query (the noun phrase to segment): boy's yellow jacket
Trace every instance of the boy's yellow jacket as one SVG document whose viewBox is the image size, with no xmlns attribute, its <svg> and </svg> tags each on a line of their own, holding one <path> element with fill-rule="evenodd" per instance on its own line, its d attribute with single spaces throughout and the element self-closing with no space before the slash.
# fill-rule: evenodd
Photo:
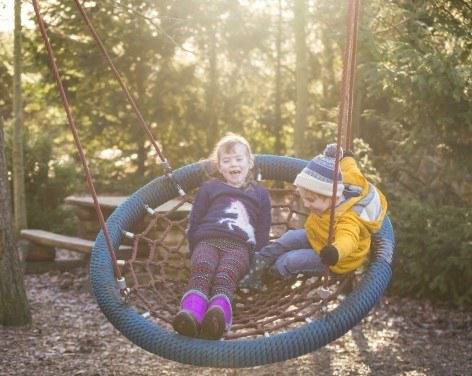
<svg viewBox="0 0 472 376">
<path fill-rule="evenodd" d="M 368 255 L 371 243 L 371 234 L 379 230 L 387 210 L 387 203 L 383 194 L 373 185 L 369 183 L 360 171 L 354 159 L 350 157 L 345 157 L 340 161 L 340 165 L 345 191 L 335 210 L 334 238 L 333 243 L 339 253 L 339 259 L 336 265 L 329 267 L 333 272 L 341 274 L 355 270 L 365 261 Z M 313 249 L 318 253 L 327 244 L 330 214 L 328 210 L 320 215 L 313 213 L 309 215 L 305 223 L 305 230 L 309 241 Z M 347 199 L 353 193 L 358 195 Z"/>
</svg>

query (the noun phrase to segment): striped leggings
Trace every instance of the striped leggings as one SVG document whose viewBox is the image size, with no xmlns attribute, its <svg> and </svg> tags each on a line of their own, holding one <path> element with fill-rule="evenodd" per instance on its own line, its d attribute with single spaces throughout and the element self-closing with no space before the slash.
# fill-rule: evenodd
<svg viewBox="0 0 472 376">
<path fill-rule="evenodd" d="M 217 239 L 210 239 L 201 242 L 194 248 L 191 259 L 191 274 L 188 285 L 188 290 L 195 289 L 200 291 L 210 298 L 218 294 L 223 294 L 231 300 L 238 282 L 248 271 L 250 262 L 250 251 L 248 247 L 243 244 Z"/>
</svg>

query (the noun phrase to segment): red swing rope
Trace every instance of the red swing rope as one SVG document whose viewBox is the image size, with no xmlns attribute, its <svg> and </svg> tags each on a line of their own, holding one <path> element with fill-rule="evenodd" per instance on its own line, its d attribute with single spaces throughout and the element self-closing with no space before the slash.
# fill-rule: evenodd
<svg viewBox="0 0 472 376">
<path fill-rule="evenodd" d="M 356 61 L 357 41 L 360 0 L 348 0 L 347 23 L 347 42 L 344 49 L 342 81 L 340 107 L 338 118 L 335 165 L 333 175 L 333 189 L 331 199 L 329 228 L 327 245 L 332 245 L 334 238 L 334 230 L 337 184 L 337 175 L 339 170 L 341 147 L 346 150 L 352 147 L 352 119 L 354 100 L 354 91 L 356 72 Z M 325 281 L 326 287 L 330 269 L 326 268 Z"/>
<path fill-rule="evenodd" d="M 84 20 L 88 28 L 101 52 L 105 58 L 112 71 L 112 72 L 119 83 L 125 95 L 133 110 L 138 118 L 140 124 L 145 131 L 148 136 L 162 163 L 165 163 L 165 159 L 160 149 L 151 132 L 149 127 L 146 123 L 140 110 L 137 104 L 123 80 L 120 73 L 112 61 L 102 41 L 91 22 L 83 7 L 78 0 L 74 0 L 80 13 Z"/>
<path fill-rule="evenodd" d="M 55 59 L 51 44 L 47 34 L 46 28 L 40 12 L 39 5 L 37 0 L 33 0 L 33 5 L 41 34 L 46 47 L 52 71 L 55 78 L 68 121 L 83 167 L 87 183 L 94 202 L 94 207 L 111 256 L 115 275 L 119 283 L 120 290 L 123 295 L 127 295 L 127 289 L 116 259 L 116 254 L 112 244 L 98 200 L 92 177 L 90 172 L 80 140 L 75 123 L 59 72 Z M 179 184 L 173 179 L 171 166 L 159 147 L 152 134 L 149 126 L 147 125 L 137 104 L 123 80 L 118 70 L 112 61 L 101 39 L 89 19 L 84 9 L 78 0 L 74 0 L 82 16 L 94 39 L 110 67 L 121 88 L 137 117 L 140 125 L 144 130 L 148 136 L 164 168 L 165 175 L 170 178 L 172 182 L 181 196 L 185 195 L 185 193 Z"/>
<path fill-rule="evenodd" d="M 346 150 L 351 149 L 353 140 L 352 127 L 355 94 L 354 94 L 356 78 L 357 56 L 358 27 L 359 23 L 360 0 L 350 1 L 348 13 L 348 33 L 349 37 L 344 56 L 344 60 L 343 75 L 347 75 L 348 79 L 344 80 L 341 92 L 343 96 L 343 100 L 341 100 L 340 117 L 342 113 L 343 118 L 342 122 L 346 127 L 345 132 L 341 132 L 341 135 L 338 134 L 338 140 L 340 137 L 341 146 Z M 345 69 L 348 72 L 344 73 Z"/>
<path fill-rule="evenodd" d="M 113 245 L 99 204 L 97 194 L 93 182 L 90 170 L 88 166 L 77 129 L 64 88 L 55 59 L 54 55 L 44 22 L 40 12 L 39 6 L 37 0 L 32 0 L 33 5 L 40 31 L 46 47 L 49 59 L 50 67 L 56 81 L 62 103 L 67 116 L 69 126 L 73 136 L 85 174 L 87 185 L 92 196 L 96 213 L 99 220 L 100 226 L 104 235 L 106 242 L 112 261 L 115 276 L 120 282 L 122 278 L 121 272 L 117 262 Z M 126 287 L 120 287 L 120 290 L 123 295 L 127 295 L 127 291 Z"/>
<path fill-rule="evenodd" d="M 359 14 L 360 0 L 349 0 L 348 17 L 347 42 L 345 48 L 344 57 L 340 107 L 337 130 L 337 139 L 335 165 L 333 176 L 333 187 L 330 211 L 330 222 L 328 244 L 331 244 L 333 240 L 334 217 L 337 187 L 337 174 L 339 170 L 339 166 L 341 150 L 341 146 L 346 150 L 350 148 L 352 143 L 352 118 L 354 99 L 354 87 L 356 72 L 357 31 Z"/>
<path fill-rule="evenodd" d="M 123 92 L 137 117 L 142 128 L 145 131 L 151 142 L 164 167 L 165 175 L 169 177 L 182 197 L 185 194 L 183 190 L 177 182 L 172 178 L 172 169 L 168 161 L 164 156 L 161 150 L 153 136 L 149 126 L 147 124 L 137 104 L 123 80 L 118 70 L 109 55 L 101 39 L 79 0 L 74 0 L 79 11 L 95 41 L 102 54 L 106 60 L 113 74 L 120 85 Z"/>
</svg>

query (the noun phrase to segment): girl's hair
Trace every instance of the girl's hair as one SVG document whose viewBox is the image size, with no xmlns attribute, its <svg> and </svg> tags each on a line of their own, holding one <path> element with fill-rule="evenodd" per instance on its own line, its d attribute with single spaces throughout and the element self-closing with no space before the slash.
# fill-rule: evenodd
<svg viewBox="0 0 472 376">
<path fill-rule="evenodd" d="M 246 180 L 246 185 L 250 185 L 254 180 L 253 171 L 254 163 L 254 159 L 249 142 L 243 137 L 237 134 L 229 132 L 218 141 L 208 159 L 211 162 L 207 174 L 211 176 L 215 174 L 219 175 L 217 167 L 221 153 L 226 153 L 231 152 L 236 145 L 241 144 L 245 146 L 248 156 L 253 165 L 248 174 Z M 223 176 L 218 176 L 221 178 Z"/>
<path fill-rule="evenodd" d="M 209 158 L 213 163 L 217 164 L 222 152 L 227 153 L 232 151 L 237 144 L 241 144 L 245 146 L 248 154 L 249 159 L 252 161 L 253 157 L 250 145 L 247 140 L 243 137 L 239 135 L 232 133 L 228 133 L 218 141 L 213 150 Z"/>
</svg>

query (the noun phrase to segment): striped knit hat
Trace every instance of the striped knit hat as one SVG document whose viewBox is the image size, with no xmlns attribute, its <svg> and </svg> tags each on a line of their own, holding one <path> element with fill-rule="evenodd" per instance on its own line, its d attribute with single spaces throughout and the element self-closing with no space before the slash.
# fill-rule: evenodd
<svg viewBox="0 0 472 376">
<path fill-rule="evenodd" d="M 294 183 L 297 187 L 301 187 L 324 196 L 331 196 L 333 189 L 333 175 L 335 166 L 336 150 L 336 144 L 329 144 L 326 147 L 322 155 L 318 155 L 312 159 L 302 171 L 296 176 Z M 340 197 L 344 189 L 341 172 L 338 170 L 337 177 L 337 189 L 336 196 Z M 342 158 L 342 148 L 340 151 L 340 158 Z"/>
</svg>

